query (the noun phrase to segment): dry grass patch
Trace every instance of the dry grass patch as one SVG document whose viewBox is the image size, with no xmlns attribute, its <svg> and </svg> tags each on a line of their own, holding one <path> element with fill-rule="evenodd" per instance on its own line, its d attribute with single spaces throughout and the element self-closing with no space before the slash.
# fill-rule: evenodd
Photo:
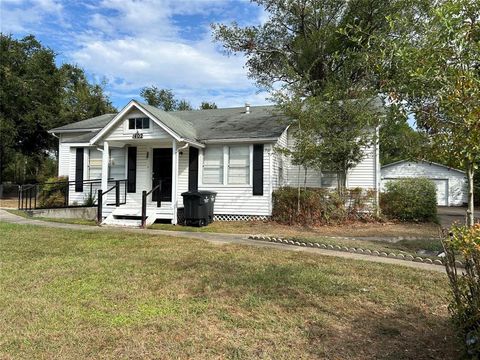
<svg viewBox="0 0 480 360">
<path fill-rule="evenodd" d="M 234 222 L 216 221 L 206 227 L 201 228 L 184 226 L 175 226 L 167 224 L 153 224 L 152 228 L 168 230 L 209 232 L 247 234 L 268 234 L 288 237 L 311 237 L 334 236 L 357 237 L 409 237 L 432 238 L 438 238 L 440 234 L 440 228 L 437 224 L 431 223 L 363 223 L 359 222 L 355 223 L 333 226 L 310 227 L 294 226 L 280 224 L 272 221 L 242 221 Z"/>
<path fill-rule="evenodd" d="M 238 245 L 215 246 L 201 241 L 125 232 L 73 231 L 0 223 L 0 287 L 0 358 L 225 358 L 240 359 L 263 358 L 288 359 L 326 358 L 339 359 L 451 359 L 460 356 L 447 312 L 447 279 L 442 274 L 380 264 Z"/>
<path fill-rule="evenodd" d="M 13 198 L 1 199 L 0 197 L 0 208 L 12 208 L 17 209 L 18 207 L 18 200 L 17 198 Z"/>
</svg>

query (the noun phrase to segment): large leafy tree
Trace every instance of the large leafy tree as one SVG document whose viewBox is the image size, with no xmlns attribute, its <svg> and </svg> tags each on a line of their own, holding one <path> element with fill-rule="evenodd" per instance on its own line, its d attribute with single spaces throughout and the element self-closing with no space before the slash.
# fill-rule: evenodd
<svg viewBox="0 0 480 360">
<path fill-rule="evenodd" d="M 304 166 L 312 164 L 311 153 L 316 153 L 315 163 L 325 169 L 339 171 L 339 189 L 345 185 L 345 174 L 366 154 L 361 150 L 374 140 L 375 129 L 378 125 L 379 116 L 371 116 L 374 109 L 366 105 L 376 96 L 379 85 L 378 77 L 369 67 L 368 57 L 363 48 L 374 34 L 385 34 L 390 30 L 387 16 L 393 13 L 400 13 L 410 18 L 415 14 L 414 6 L 407 7 L 406 3 L 421 3 L 421 1 L 395 0 L 383 1 L 367 0 L 254 0 L 270 14 L 264 25 L 241 27 L 235 23 L 229 25 L 221 24 L 213 25 L 214 38 L 222 43 L 227 53 L 241 53 L 245 55 L 249 75 L 260 86 L 270 90 L 284 111 L 296 119 L 293 124 L 300 130 L 296 132 L 296 143 L 300 145 L 295 150 L 294 159 L 298 160 L 305 159 Z M 354 98 L 361 113 L 351 110 Z M 351 31 L 360 35 L 351 41 Z M 342 153 L 342 160 L 337 162 L 334 157 Z M 330 141 L 324 136 L 331 136 L 336 141 Z"/>
<path fill-rule="evenodd" d="M 46 130 L 61 124 L 59 114 L 61 102 L 61 77 L 55 64 L 55 55 L 52 50 L 44 47 L 32 36 L 28 36 L 20 40 L 16 40 L 9 36 L 0 34 L 0 129 L 1 136 L 0 149 L 0 174 L 3 174 L 6 167 L 14 154 L 18 152 L 28 156 L 40 157 L 45 156 L 46 151 L 52 148 L 53 140 Z"/>
<path fill-rule="evenodd" d="M 60 115 L 62 122 L 67 124 L 103 114 L 117 112 L 104 92 L 104 83 L 100 84 L 90 84 L 85 74 L 84 70 L 75 65 L 65 64 L 59 68 L 62 84 L 61 111 Z"/>
<path fill-rule="evenodd" d="M 171 89 L 160 89 L 155 86 L 150 86 L 142 89 L 140 94 L 148 104 L 159 108 L 165 111 L 172 111 L 191 110 L 193 109 L 190 103 L 186 99 L 178 100 L 175 95 Z"/>
<path fill-rule="evenodd" d="M 372 53 L 381 54 L 376 61 L 380 73 L 385 79 L 385 88 L 391 95 L 392 99 L 414 113 L 418 125 L 430 139 L 435 152 L 448 162 L 457 164 L 466 170 L 468 181 L 468 198 L 467 223 L 472 226 L 474 219 L 474 173 L 480 161 L 480 3 L 468 0 L 443 0 L 435 3 L 431 10 L 420 16 L 414 28 L 403 18 L 396 16 L 390 18 L 392 31 L 396 36 L 388 39 L 377 37 L 371 44 Z"/>
<path fill-rule="evenodd" d="M 431 151 L 431 147 L 428 137 L 422 132 L 416 130 L 411 127 L 408 122 L 408 118 L 403 110 L 397 106 L 390 106 L 380 129 L 379 133 L 380 155 L 380 163 L 384 165 L 403 160 L 410 160 L 427 159 L 439 161 Z"/>
<path fill-rule="evenodd" d="M 56 146 L 56 141 L 47 131 L 52 128 L 107 112 L 115 111 L 105 94 L 101 85 L 91 85 L 87 80 L 83 71 L 75 66 L 65 65 L 58 69 L 55 63 L 55 53 L 43 45 L 31 35 L 19 40 L 4 34 L 0 34 L 0 182 L 7 180 L 18 180 L 14 175 L 20 173 L 32 180 L 38 179 L 39 172 Z M 5 173 L 10 177 L 5 179 Z"/>
</svg>

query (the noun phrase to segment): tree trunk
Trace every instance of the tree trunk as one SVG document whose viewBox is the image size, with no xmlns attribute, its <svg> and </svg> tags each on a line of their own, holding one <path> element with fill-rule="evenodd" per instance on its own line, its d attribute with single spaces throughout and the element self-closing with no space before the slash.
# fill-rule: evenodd
<svg viewBox="0 0 480 360">
<path fill-rule="evenodd" d="M 339 194 L 343 196 L 345 194 L 346 184 L 346 178 L 347 176 L 346 171 L 339 171 L 337 174 L 337 186 Z"/>
<path fill-rule="evenodd" d="M 304 190 L 306 190 L 307 184 L 307 172 L 308 170 L 306 166 L 304 168 L 305 173 L 304 174 Z"/>
<path fill-rule="evenodd" d="M 468 189 L 468 204 L 466 220 L 466 225 L 469 226 L 473 226 L 474 222 L 474 167 L 473 163 L 468 163 L 467 166 Z"/>
</svg>

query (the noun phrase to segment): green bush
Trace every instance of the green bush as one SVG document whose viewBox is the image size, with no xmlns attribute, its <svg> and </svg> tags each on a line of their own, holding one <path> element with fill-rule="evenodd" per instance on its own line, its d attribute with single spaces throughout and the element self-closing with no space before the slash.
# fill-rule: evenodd
<svg viewBox="0 0 480 360">
<path fill-rule="evenodd" d="M 437 221 L 437 211 L 436 188 L 433 182 L 427 179 L 421 178 L 415 179 L 404 179 L 387 182 L 385 192 L 381 194 L 381 199 L 380 204 L 383 214 L 390 218 L 402 221 L 416 221 L 420 222 Z"/>
<path fill-rule="evenodd" d="M 299 194 L 298 188 L 288 187 L 284 187 L 273 192 L 273 199 L 272 220 L 291 225 L 295 224 L 304 225 L 321 225 L 344 222 L 349 220 L 358 219 L 367 219 L 371 218 L 374 191 L 367 191 L 360 189 L 347 190 L 346 194 L 342 196 L 336 191 L 325 189 L 319 189 L 313 188 L 301 189 Z"/>
<path fill-rule="evenodd" d="M 452 298 L 449 309 L 464 341 L 467 352 L 472 358 L 480 359 L 480 223 L 471 227 L 459 226 L 455 225 L 450 229 L 450 233 L 443 241 L 446 256 L 445 263 L 447 274 L 449 279 L 452 292 Z M 465 270 L 457 269 L 456 261 L 458 257 L 465 265 Z"/>
<path fill-rule="evenodd" d="M 40 207 L 47 208 L 51 208 L 60 207 L 65 205 L 66 193 L 68 190 L 68 177 L 53 177 L 48 179 L 46 183 L 42 187 L 40 193 L 39 199 L 40 203 Z"/>
</svg>

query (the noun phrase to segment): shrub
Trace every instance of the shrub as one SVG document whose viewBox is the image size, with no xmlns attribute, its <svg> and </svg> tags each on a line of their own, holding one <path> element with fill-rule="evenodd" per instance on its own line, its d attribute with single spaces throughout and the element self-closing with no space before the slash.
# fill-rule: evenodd
<svg viewBox="0 0 480 360">
<path fill-rule="evenodd" d="M 47 208 L 51 208 L 60 207 L 65 205 L 66 193 L 68 190 L 68 177 L 51 177 L 47 181 L 43 186 L 41 190 L 39 199 L 40 207 Z"/>
<path fill-rule="evenodd" d="M 299 194 L 298 188 L 288 187 L 284 187 L 273 192 L 273 200 L 272 219 L 278 222 L 287 224 L 314 225 L 320 225 L 343 222 L 349 220 L 361 218 L 366 220 L 370 215 L 371 206 L 374 196 L 374 192 L 360 189 L 347 190 L 345 195 L 341 196 L 338 192 L 327 189 L 312 189 L 314 188 L 301 189 Z M 300 209 L 297 208 L 300 203 Z"/>
<path fill-rule="evenodd" d="M 421 222 L 432 221 L 437 221 L 437 215 L 436 188 L 431 180 L 419 178 L 421 179 L 404 179 L 387 182 L 385 192 L 381 194 L 381 199 L 380 204 L 383 214 L 390 218 L 397 219 L 403 221 L 417 221 Z"/>
<path fill-rule="evenodd" d="M 452 292 L 452 300 L 450 304 L 449 309 L 456 324 L 465 342 L 466 349 L 469 355 L 473 358 L 480 358 L 480 224 L 477 224 L 472 227 L 459 226 L 455 225 L 450 229 L 450 233 L 443 241 L 446 256 L 445 263 L 447 274 L 449 279 Z M 466 264 L 463 272 L 457 268 L 455 261 L 458 256 Z"/>
</svg>

